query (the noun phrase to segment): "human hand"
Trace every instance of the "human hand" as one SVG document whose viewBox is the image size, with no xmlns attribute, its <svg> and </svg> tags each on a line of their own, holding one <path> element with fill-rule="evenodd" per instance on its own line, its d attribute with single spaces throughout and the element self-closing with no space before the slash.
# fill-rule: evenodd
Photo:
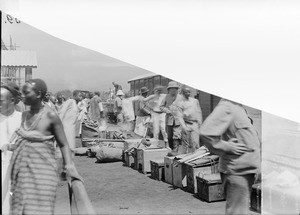
<svg viewBox="0 0 300 215">
<path fill-rule="evenodd" d="M 79 180 L 83 182 L 83 179 L 79 174 L 74 164 L 73 165 L 69 164 L 70 165 L 65 165 L 64 170 L 65 170 L 67 179 L 72 181 L 73 180 Z"/>
<path fill-rule="evenodd" d="M 246 152 L 251 152 L 255 150 L 249 148 L 244 144 L 240 142 L 239 141 L 237 138 L 231 138 L 228 142 L 230 146 L 230 148 L 229 153 L 232 154 L 240 156 L 241 155 L 245 153 Z"/>
</svg>

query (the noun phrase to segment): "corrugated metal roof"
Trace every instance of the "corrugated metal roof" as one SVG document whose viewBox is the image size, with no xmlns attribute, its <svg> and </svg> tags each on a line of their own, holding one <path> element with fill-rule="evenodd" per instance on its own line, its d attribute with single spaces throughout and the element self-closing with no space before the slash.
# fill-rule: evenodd
<svg viewBox="0 0 300 215">
<path fill-rule="evenodd" d="M 154 77 L 152 76 L 156 76 L 159 74 L 151 73 L 147 73 L 149 74 L 145 74 L 137 76 L 127 81 L 130 82 L 136 80 L 147 78 Z"/>
<path fill-rule="evenodd" d="M 30 51 L 12 50 L 1 50 L 1 66 L 8 67 L 37 67 L 37 59 L 36 52 L 34 51 Z"/>
</svg>

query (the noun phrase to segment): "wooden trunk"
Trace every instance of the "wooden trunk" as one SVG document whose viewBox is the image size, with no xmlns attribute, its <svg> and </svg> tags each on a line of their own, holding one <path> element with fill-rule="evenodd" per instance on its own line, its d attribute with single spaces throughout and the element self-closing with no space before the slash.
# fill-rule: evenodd
<svg viewBox="0 0 300 215">
<path fill-rule="evenodd" d="M 165 158 L 164 156 L 164 166 L 165 178 L 165 182 L 172 185 L 173 183 L 173 162 L 175 157 L 170 157 L 166 156 Z"/>
<path fill-rule="evenodd" d="M 252 187 L 251 191 L 250 206 L 251 210 L 259 213 L 261 212 L 261 183 L 257 184 L 254 184 Z"/>
<path fill-rule="evenodd" d="M 173 182 L 174 187 L 183 188 L 187 186 L 187 178 L 186 167 L 183 163 L 179 163 L 179 164 L 175 166 L 173 162 L 172 168 Z"/>
<path fill-rule="evenodd" d="M 162 159 L 166 156 L 169 151 L 168 149 L 164 148 L 152 148 L 148 149 L 137 149 L 137 158 L 138 170 L 145 174 L 151 172 L 150 160 Z"/>
<path fill-rule="evenodd" d="M 191 193 L 197 193 L 197 189 L 196 176 L 203 174 L 208 174 L 217 173 L 218 171 L 218 163 L 206 165 L 204 166 L 196 166 L 195 164 L 187 163 L 182 164 L 185 166 L 187 181 L 187 191 Z"/>
<path fill-rule="evenodd" d="M 150 160 L 151 166 L 151 177 L 156 180 L 163 181 L 164 181 L 164 160 L 160 159 L 158 160 Z"/>
<path fill-rule="evenodd" d="M 128 151 L 127 151 L 125 152 L 124 153 L 124 160 L 125 166 L 132 167 L 134 167 L 134 157 L 132 153 Z"/>
<path fill-rule="evenodd" d="M 213 174 L 205 175 L 205 178 L 204 178 L 197 176 L 196 175 L 197 188 L 198 197 L 208 202 L 220 201 L 225 200 L 224 189 L 224 187 L 222 183 L 221 178 L 219 173 L 215 174 Z"/>
</svg>

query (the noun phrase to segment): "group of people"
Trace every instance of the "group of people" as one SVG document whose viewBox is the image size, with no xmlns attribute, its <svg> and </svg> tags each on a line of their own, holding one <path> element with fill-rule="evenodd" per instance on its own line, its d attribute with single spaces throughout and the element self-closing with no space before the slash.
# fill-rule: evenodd
<svg viewBox="0 0 300 215">
<path fill-rule="evenodd" d="M 82 122 L 82 118 L 87 117 L 100 123 L 104 117 L 103 107 L 99 92 L 89 93 L 88 96 L 79 91 L 74 91 L 72 98 L 63 99 L 63 95 L 57 94 L 56 102 L 52 103 L 44 80 L 38 79 L 33 79 L 26 82 L 22 89 L 24 105 L 20 99 L 21 94 L 17 86 L 12 83 L 1 85 L 0 127 L 1 131 L 2 169 L 2 198 L 3 214 L 7 214 L 11 210 L 13 214 L 53 214 L 58 177 L 57 165 L 55 157 L 55 150 L 59 148 L 63 159 L 64 170 L 68 179 L 77 180 L 82 180 L 76 169 L 72 159 L 73 155 L 72 149 L 76 148 L 75 137 L 80 131 L 74 127 Z M 200 147 L 200 143 L 208 148 L 210 152 L 220 156 L 219 167 L 226 194 L 226 214 L 248 214 L 250 191 L 256 175 L 260 169 L 260 140 L 250 118 L 242 105 L 228 100 L 222 99 L 210 115 L 203 121 L 201 109 L 199 101 L 191 96 L 191 89 L 187 86 L 179 87 L 178 83 L 171 81 L 167 87 L 168 93 L 164 95 L 162 86 L 155 86 L 153 95 L 149 95 L 149 90 L 145 87 L 140 88 L 140 95 L 132 97 L 123 93 L 121 88 L 117 88 L 114 109 L 120 124 L 129 122 L 131 129 L 137 134 L 146 137 L 151 126 L 154 139 L 163 139 L 173 155 L 193 152 Z M 132 105 L 135 100 L 139 104 L 135 112 Z"/>
<path fill-rule="evenodd" d="M 255 180 L 260 174 L 260 155 L 261 145 L 259 136 L 253 124 L 253 120 L 249 116 L 246 110 L 241 104 L 225 99 L 221 99 L 219 103 L 208 117 L 203 122 L 201 107 L 198 100 L 191 96 L 191 88 L 185 85 L 181 87 L 181 93 L 178 92 L 180 88 L 177 82 L 171 81 L 167 87 L 168 93 L 164 95 L 162 86 L 155 86 L 153 95 L 148 95 L 149 90 L 145 87 L 140 88 L 140 95 L 134 97 L 124 98 L 123 92 L 119 90 L 115 101 L 116 111 L 119 122 L 123 122 L 126 112 L 122 103 L 137 101 L 138 105 L 136 113 L 134 132 L 142 136 L 146 136 L 150 123 L 153 128 L 153 137 L 159 139 L 160 133 L 167 147 L 172 150 L 169 154 L 173 155 L 184 154 L 193 152 L 203 145 L 212 153 L 219 155 L 220 159 L 219 164 L 219 169 L 224 186 L 226 195 L 226 214 L 247 214 L 249 210 L 250 194 L 252 186 Z"/>
</svg>

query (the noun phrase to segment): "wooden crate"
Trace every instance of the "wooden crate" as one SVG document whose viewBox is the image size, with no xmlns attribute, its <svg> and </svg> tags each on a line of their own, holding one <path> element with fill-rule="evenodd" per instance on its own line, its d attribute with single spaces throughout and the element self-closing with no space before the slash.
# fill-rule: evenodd
<svg viewBox="0 0 300 215">
<path fill-rule="evenodd" d="M 124 160 L 125 166 L 132 167 L 134 167 L 134 157 L 132 153 L 128 151 L 125 151 L 124 154 Z"/>
<path fill-rule="evenodd" d="M 151 172 L 150 160 L 162 159 L 163 158 L 168 154 L 169 150 L 165 148 L 151 148 L 147 149 L 137 149 L 137 158 L 138 170 L 145 174 Z"/>
<path fill-rule="evenodd" d="M 158 159 L 160 160 L 150 160 L 151 168 L 151 177 L 156 180 L 163 181 L 164 181 L 164 160 L 162 159 Z"/>
<path fill-rule="evenodd" d="M 187 182 L 187 191 L 191 193 L 197 193 L 197 189 L 196 176 L 200 175 L 201 174 L 208 174 L 217 173 L 218 171 L 218 163 L 205 165 L 206 166 L 198 166 L 194 163 L 183 163 L 186 172 Z"/>
<path fill-rule="evenodd" d="M 199 197 L 200 198 L 208 202 L 220 201 L 225 200 L 224 187 L 221 180 L 220 173 L 215 173 L 217 174 L 209 174 L 205 175 L 202 177 L 196 176 L 197 188 L 197 194 Z"/>
<path fill-rule="evenodd" d="M 172 185 L 173 183 L 173 162 L 175 157 L 170 157 L 166 156 L 165 158 L 164 156 L 164 168 L 165 178 L 165 182 Z"/>
<path fill-rule="evenodd" d="M 142 152 L 136 148 L 135 147 L 133 152 L 134 164 L 134 169 L 137 170 L 138 170 L 139 165 L 138 161 L 138 157 L 140 157 L 140 155 L 138 155 Z"/>
<path fill-rule="evenodd" d="M 261 213 L 261 183 L 258 183 L 253 185 L 251 190 L 250 207 L 251 210 L 256 212 Z"/>
<path fill-rule="evenodd" d="M 174 165 L 174 162 L 172 166 L 173 184 L 174 186 L 179 188 L 183 188 L 187 186 L 187 177 L 186 166 L 182 164 L 184 163 L 179 163 L 178 165 Z"/>
</svg>

